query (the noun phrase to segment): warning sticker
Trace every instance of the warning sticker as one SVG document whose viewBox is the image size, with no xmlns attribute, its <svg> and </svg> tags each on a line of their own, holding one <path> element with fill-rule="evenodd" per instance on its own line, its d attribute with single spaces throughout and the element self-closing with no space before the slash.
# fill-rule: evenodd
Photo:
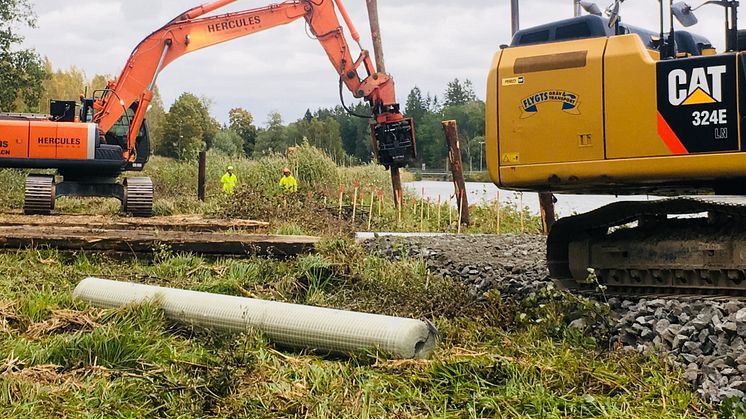
<svg viewBox="0 0 746 419">
<path fill-rule="evenodd" d="M 501 162 L 509 164 L 510 163 L 518 163 L 519 161 L 519 153 L 515 152 L 513 153 L 503 153 L 501 158 Z"/>
<path fill-rule="evenodd" d="M 506 78 L 502 79 L 502 85 L 505 86 L 520 85 L 524 84 L 525 80 L 524 76 L 517 76 L 519 77 Z"/>
</svg>

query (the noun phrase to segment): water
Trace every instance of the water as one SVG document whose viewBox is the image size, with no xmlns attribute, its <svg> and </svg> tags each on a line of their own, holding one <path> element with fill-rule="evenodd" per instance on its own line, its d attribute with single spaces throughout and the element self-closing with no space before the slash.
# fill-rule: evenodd
<svg viewBox="0 0 746 419">
<path fill-rule="evenodd" d="M 576 213 L 583 213 L 600 207 L 610 203 L 621 201 L 659 199 L 658 197 L 638 196 L 622 196 L 618 197 L 606 195 L 588 195 L 556 194 L 557 200 L 555 210 L 559 216 L 567 216 Z M 425 199 L 430 198 L 431 202 L 437 202 L 439 195 L 443 203 L 454 194 L 454 187 L 452 182 L 440 181 L 417 181 L 404 183 L 404 187 L 417 196 Z M 469 204 L 479 204 L 492 203 L 496 200 L 498 188 L 493 183 L 475 182 L 466 182 L 467 197 Z M 531 213 L 538 214 L 539 210 L 538 193 L 523 192 L 523 205 L 528 208 Z M 500 189 L 500 203 L 514 203 L 518 207 L 520 200 L 519 192 L 508 191 Z M 451 205 L 456 205 L 455 198 L 451 198 Z"/>
</svg>

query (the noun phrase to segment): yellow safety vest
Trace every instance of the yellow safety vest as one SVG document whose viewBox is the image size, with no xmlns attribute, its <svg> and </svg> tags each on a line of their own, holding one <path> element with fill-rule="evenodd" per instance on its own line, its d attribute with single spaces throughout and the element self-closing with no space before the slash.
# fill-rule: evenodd
<svg viewBox="0 0 746 419">
<path fill-rule="evenodd" d="M 298 188 L 297 182 L 295 178 L 291 175 L 289 176 L 284 176 L 280 179 L 279 184 L 283 190 L 283 192 L 297 192 Z"/>
<path fill-rule="evenodd" d="M 221 178 L 221 182 L 223 191 L 227 193 L 232 193 L 234 189 L 237 182 L 237 177 L 235 174 L 231 174 L 226 172 Z"/>
</svg>

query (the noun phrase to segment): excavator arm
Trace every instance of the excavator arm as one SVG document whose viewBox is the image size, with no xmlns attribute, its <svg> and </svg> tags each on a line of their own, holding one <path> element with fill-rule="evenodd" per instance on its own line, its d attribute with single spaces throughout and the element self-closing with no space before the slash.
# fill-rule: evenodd
<svg viewBox="0 0 746 419">
<path fill-rule="evenodd" d="M 101 97 L 94 102 L 94 120 L 102 131 L 107 133 L 133 103 L 137 102 L 136 111 L 130 122 L 125 153 L 125 158 L 131 161 L 135 158 L 135 140 L 151 100 L 157 76 L 167 65 L 183 55 L 197 50 L 304 18 L 312 33 L 321 44 L 340 79 L 356 98 L 364 98 L 371 106 L 373 112 L 372 139 L 379 161 L 387 167 L 402 167 L 415 155 L 414 131 L 411 120 L 402 117 L 395 97 L 394 83 L 389 75 L 375 70 L 368 52 L 362 49 L 358 59 L 353 58 L 335 9 L 336 4 L 354 40 L 359 44 L 359 36 L 348 16 L 341 0 L 291 0 L 255 9 L 206 17 L 202 16 L 237 0 L 219 0 L 187 10 L 141 41 L 131 54 L 119 77 L 109 82 Z M 362 78 L 359 72 L 361 66 L 364 72 Z"/>
</svg>

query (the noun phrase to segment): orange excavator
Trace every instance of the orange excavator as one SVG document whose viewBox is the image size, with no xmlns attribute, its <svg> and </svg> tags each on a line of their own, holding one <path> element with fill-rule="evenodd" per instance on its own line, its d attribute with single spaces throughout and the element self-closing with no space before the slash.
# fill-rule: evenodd
<svg viewBox="0 0 746 419">
<path fill-rule="evenodd" d="M 116 180 L 124 171 L 141 171 L 149 158 L 150 144 L 145 115 L 152 98 L 157 76 L 168 64 L 185 54 L 220 43 L 304 18 L 312 34 L 320 42 L 339 77 L 341 98 L 343 84 L 357 98 L 364 98 L 371 106 L 371 137 L 378 161 L 395 173 L 416 155 L 412 120 L 403 117 L 395 97 L 394 82 L 381 68 L 377 71 L 368 52 L 361 47 L 358 58 L 353 57 L 337 15 L 338 10 L 354 40 L 360 47 L 360 38 L 347 13 L 341 0 L 292 0 L 255 9 L 204 17 L 210 13 L 237 0 L 219 0 L 189 9 L 149 35 L 136 46 L 118 78 L 89 98 L 82 98 L 79 111 L 74 101 L 51 100 L 50 115 L 0 113 L 0 167 L 13 168 L 57 169 L 57 175 L 30 174 L 26 179 L 24 212 L 31 214 L 48 214 L 54 207 L 55 198 L 59 196 L 98 196 L 119 198 L 124 212 L 137 216 L 148 216 L 152 214 L 153 186 L 149 177 L 128 177 L 120 183 Z"/>
</svg>

